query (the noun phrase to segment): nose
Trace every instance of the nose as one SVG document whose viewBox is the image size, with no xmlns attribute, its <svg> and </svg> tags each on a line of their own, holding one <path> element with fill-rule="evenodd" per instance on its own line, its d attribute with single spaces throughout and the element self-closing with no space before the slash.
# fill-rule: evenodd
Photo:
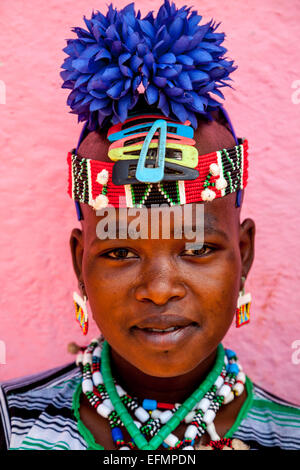
<svg viewBox="0 0 300 470">
<path fill-rule="evenodd" d="M 155 260 L 153 263 L 149 262 L 142 269 L 135 291 L 135 296 L 138 301 L 150 301 L 158 305 L 164 305 L 173 300 L 179 300 L 185 297 L 186 293 L 186 288 L 182 279 L 181 279 L 179 270 L 169 258 L 161 258 Z"/>
</svg>

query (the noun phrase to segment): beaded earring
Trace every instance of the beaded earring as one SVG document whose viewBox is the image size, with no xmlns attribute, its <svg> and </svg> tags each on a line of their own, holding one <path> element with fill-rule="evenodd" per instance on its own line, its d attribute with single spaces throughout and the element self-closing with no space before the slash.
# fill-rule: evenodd
<svg viewBox="0 0 300 470">
<path fill-rule="evenodd" d="M 75 307 L 76 314 L 76 318 L 81 328 L 84 335 L 86 335 L 88 331 L 88 317 L 87 302 L 87 298 L 84 294 L 83 299 L 77 292 L 73 292 L 73 299 Z M 84 283 L 80 283 L 81 288 L 82 287 Z"/>
<path fill-rule="evenodd" d="M 245 324 L 250 322 L 250 306 L 252 298 L 250 293 L 245 293 L 245 291 L 244 286 L 242 290 L 243 291 L 240 291 L 237 303 L 236 314 L 236 326 L 237 328 Z M 243 285 L 246 279 L 244 276 L 242 277 Z"/>
</svg>

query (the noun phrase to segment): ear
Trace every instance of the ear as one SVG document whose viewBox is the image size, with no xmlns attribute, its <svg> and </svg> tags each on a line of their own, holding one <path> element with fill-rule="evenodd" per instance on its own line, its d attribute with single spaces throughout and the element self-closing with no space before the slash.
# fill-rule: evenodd
<svg viewBox="0 0 300 470">
<path fill-rule="evenodd" d="M 240 240 L 239 244 L 241 257 L 242 267 L 242 275 L 246 278 L 251 267 L 254 259 L 255 232 L 255 224 L 252 219 L 248 218 L 243 221 L 240 226 Z M 242 280 L 240 288 L 241 290 L 243 287 Z"/>
<path fill-rule="evenodd" d="M 82 261 L 84 248 L 83 239 L 83 231 L 77 228 L 74 228 L 71 233 L 69 244 L 70 242 L 70 244 L 73 266 L 75 273 L 79 282 L 83 282 L 82 269 Z"/>
</svg>

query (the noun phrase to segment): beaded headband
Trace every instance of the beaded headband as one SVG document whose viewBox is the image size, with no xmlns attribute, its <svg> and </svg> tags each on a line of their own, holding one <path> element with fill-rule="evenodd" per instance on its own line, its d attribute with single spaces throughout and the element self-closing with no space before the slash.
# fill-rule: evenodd
<svg viewBox="0 0 300 470">
<path fill-rule="evenodd" d="M 153 204 L 166 204 L 170 206 L 196 202 L 205 202 L 244 189 L 247 183 L 248 173 L 248 143 L 246 139 L 238 138 L 238 145 L 199 156 L 193 140 L 194 129 L 187 123 L 175 123 L 171 120 L 155 119 L 156 116 L 142 115 L 126 120 L 123 125 L 112 126 L 107 136 L 112 143 L 109 149 L 108 156 L 115 161 L 105 162 L 79 157 L 74 149 L 68 153 L 69 178 L 68 193 L 75 201 L 88 204 L 96 210 L 111 206 L 116 207 L 149 207 Z M 140 144 L 141 126 L 150 131 L 143 136 Z M 159 160 L 162 148 L 160 165 L 156 165 Z M 167 132 L 162 133 L 161 127 Z"/>
</svg>

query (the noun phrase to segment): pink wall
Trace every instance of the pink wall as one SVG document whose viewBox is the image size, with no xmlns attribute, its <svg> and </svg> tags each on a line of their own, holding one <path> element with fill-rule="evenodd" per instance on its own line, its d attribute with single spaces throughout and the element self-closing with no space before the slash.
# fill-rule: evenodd
<svg viewBox="0 0 300 470">
<path fill-rule="evenodd" d="M 64 58 L 65 38 L 74 37 L 69 28 L 75 25 L 84 26 L 82 15 L 90 17 L 92 9 L 106 9 L 105 1 L 35 0 L 28 2 L 17 0 L 0 3 L 0 28 L 2 35 L 0 53 L 0 79 L 6 84 L 6 104 L 0 104 L 1 185 L 1 306 L 0 339 L 6 345 L 6 364 L 0 365 L 1 380 L 32 373 L 73 360 L 66 350 L 67 343 L 74 340 L 86 344 L 74 319 L 72 292 L 77 286 L 71 263 L 68 242 L 71 229 L 78 224 L 73 203 L 66 193 L 67 171 L 65 159 L 67 153 L 76 143 L 81 127 L 77 125 L 77 118 L 68 112 L 66 105 L 68 90 L 61 89 L 60 66 Z M 218 30 L 227 32 L 225 46 L 240 68 L 233 74 L 235 90 L 225 89 L 227 108 L 239 136 L 245 136 L 249 139 L 250 155 L 250 177 L 243 214 L 254 218 L 257 225 L 256 258 L 246 286 L 253 295 L 252 320 L 249 325 L 237 330 L 233 326 L 223 344 L 238 351 L 247 373 L 252 379 L 285 398 L 300 404 L 299 384 L 300 366 L 292 362 L 292 343 L 300 338 L 299 315 L 300 296 L 299 281 L 299 192 L 300 168 L 299 159 L 300 137 L 299 129 L 300 93 L 291 85 L 300 86 L 299 50 L 300 36 L 300 10 L 298 0 L 253 0 L 249 3 L 235 1 L 225 2 L 221 0 L 201 1 L 191 2 L 208 21 L 212 17 L 222 22 Z M 148 11 L 148 4 L 141 1 L 142 12 Z M 96 329 L 92 327 L 88 339 L 96 336 Z M 154 0 L 150 6 L 156 8 L 161 2 Z M 129 2 L 121 0 L 119 8 Z"/>
</svg>

